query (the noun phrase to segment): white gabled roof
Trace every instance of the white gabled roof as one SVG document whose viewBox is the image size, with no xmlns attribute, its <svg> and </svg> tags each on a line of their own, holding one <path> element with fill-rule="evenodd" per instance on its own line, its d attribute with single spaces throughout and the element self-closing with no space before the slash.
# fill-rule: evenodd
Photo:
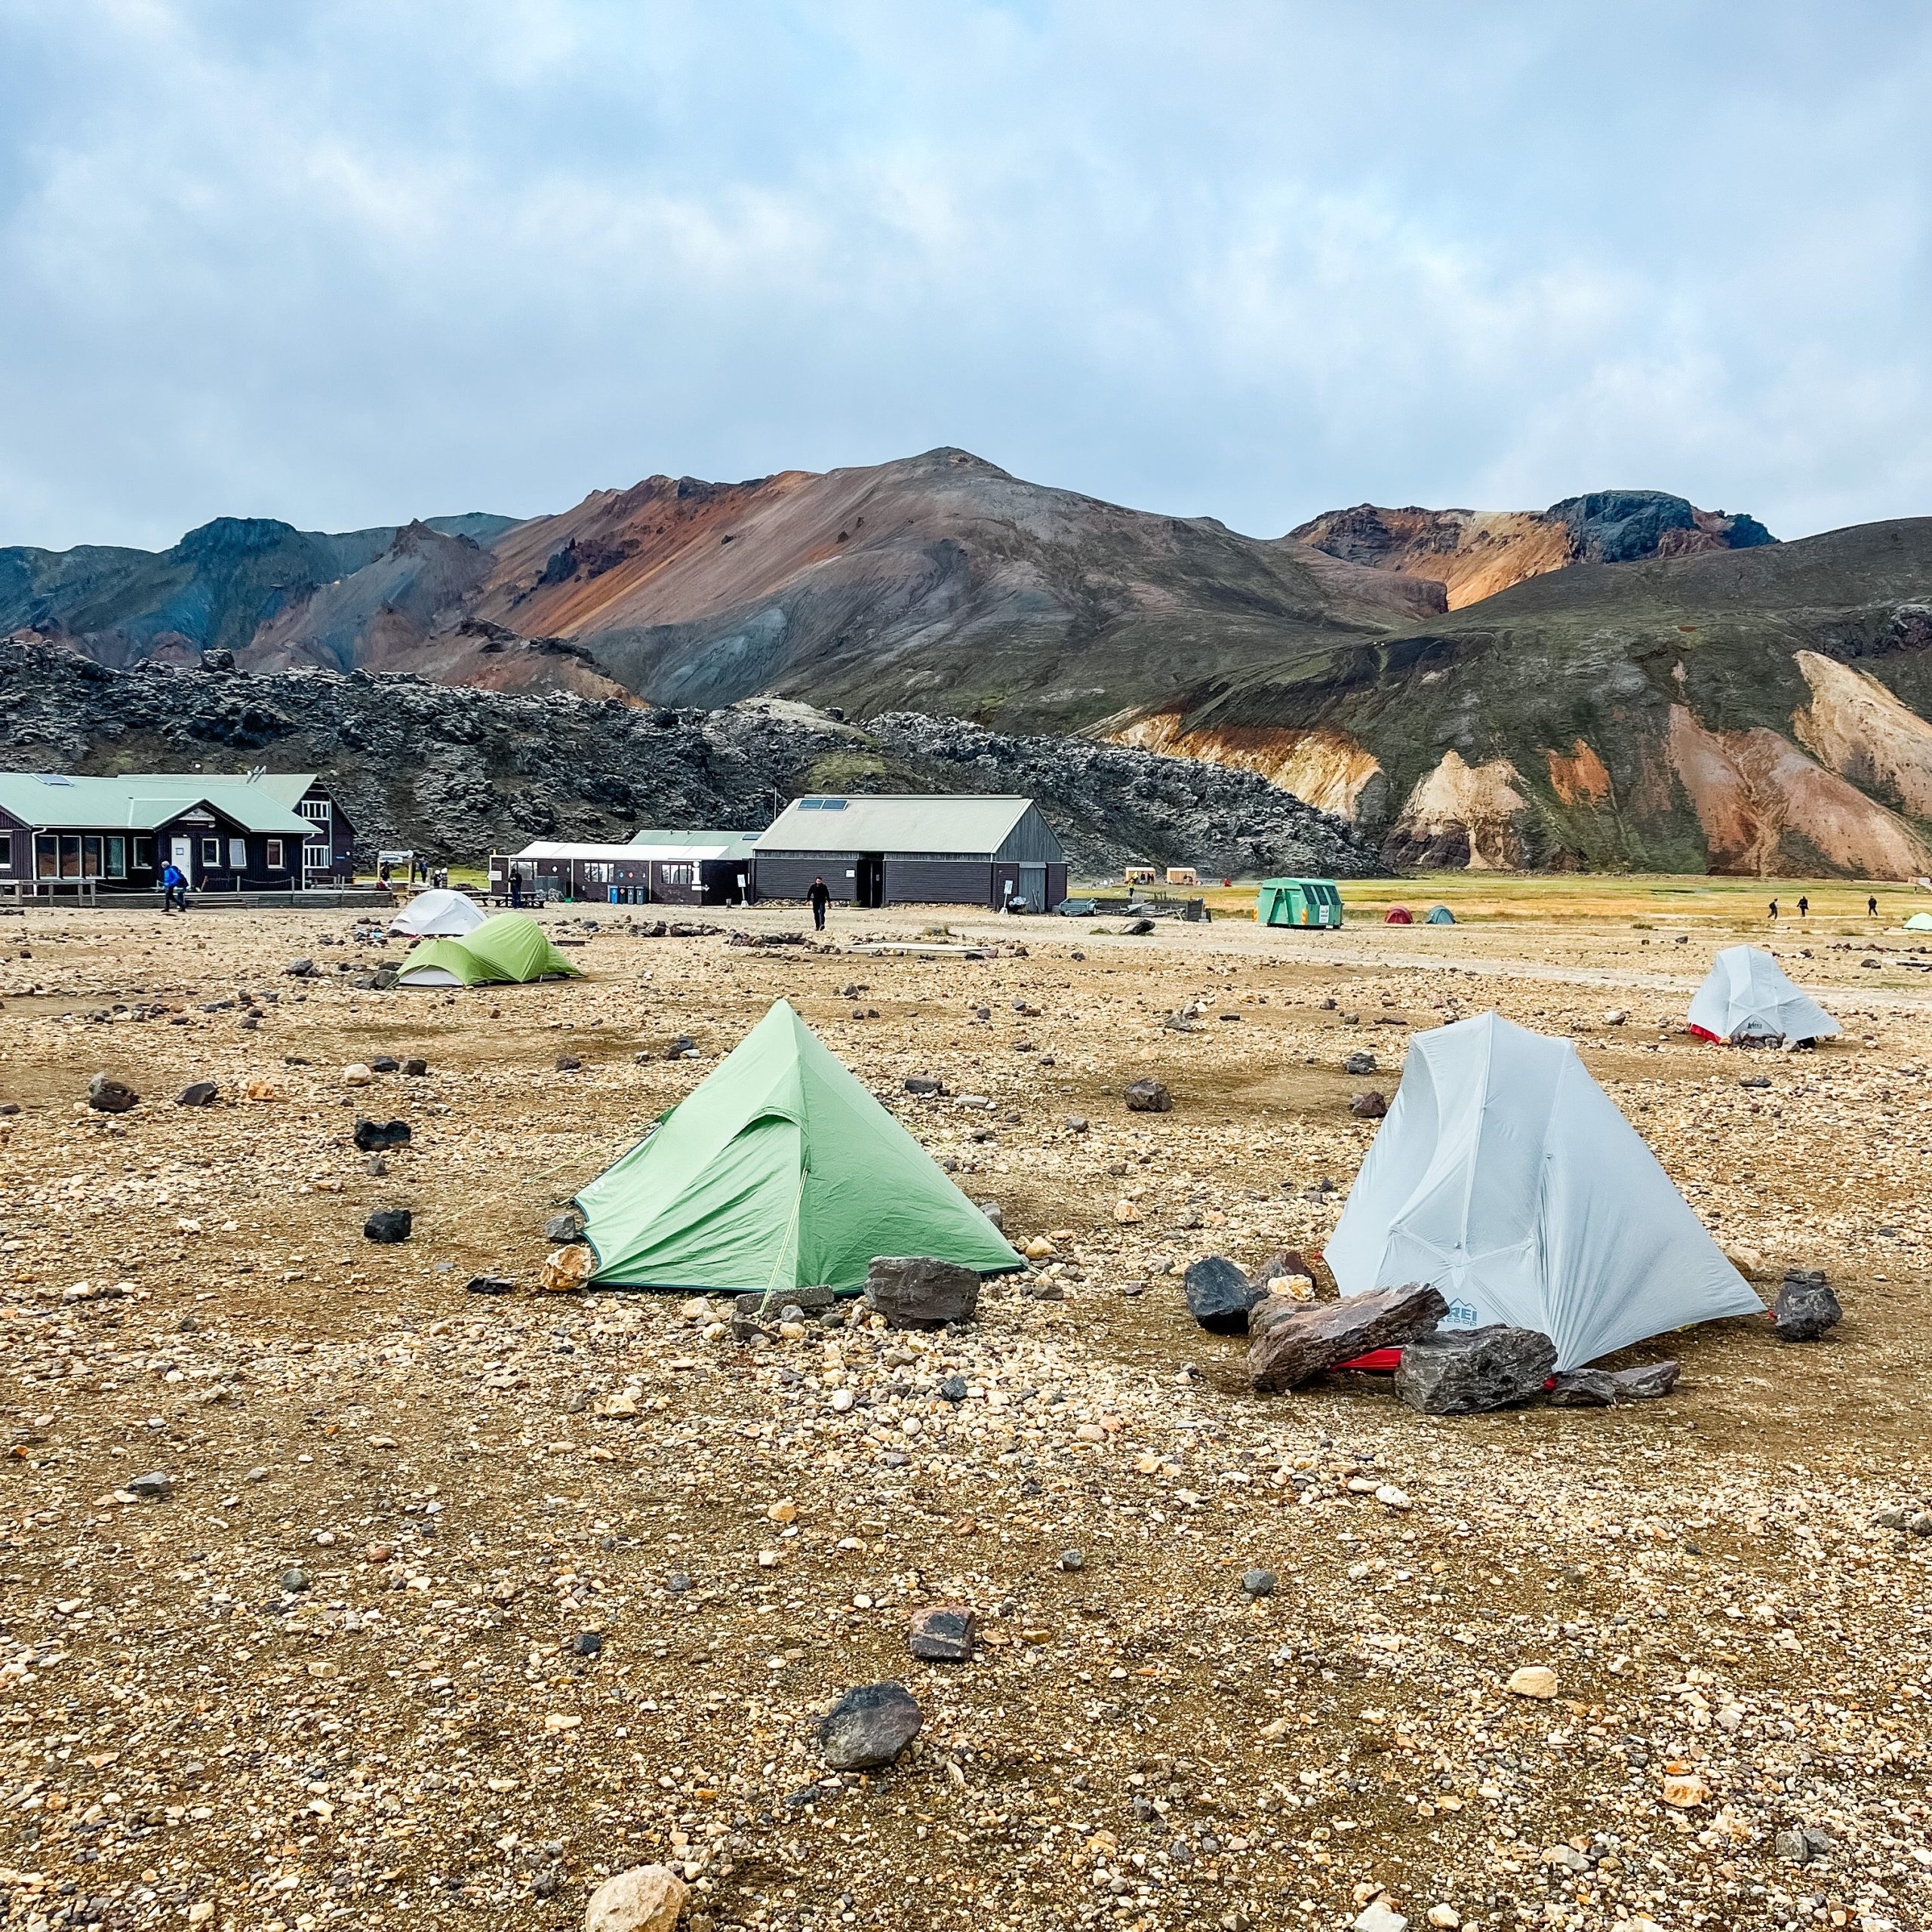
<svg viewBox="0 0 1932 1932">
<path fill-rule="evenodd" d="M 980 854 L 996 851 L 1035 802 L 1029 797 L 997 795 L 814 795 L 795 800 L 756 841 L 760 852 L 858 852 Z"/>
<path fill-rule="evenodd" d="M 688 863 L 730 857 L 734 849 L 729 835 L 719 835 L 712 843 L 693 844 L 583 844 L 545 841 L 534 841 L 510 857 L 517 860 L 549 860 L 621 862 L 635 863 L 655 861 Z"/>
</svg>

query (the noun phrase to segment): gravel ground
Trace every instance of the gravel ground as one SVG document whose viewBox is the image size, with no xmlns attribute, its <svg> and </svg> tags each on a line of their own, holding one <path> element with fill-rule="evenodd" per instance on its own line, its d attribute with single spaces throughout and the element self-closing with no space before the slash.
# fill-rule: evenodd
<svg viewBox="0 0 1932 1932">
<path fill-rule="evenodd" d="M 358 990 L 346 915 L 67 913 L 1 919 L 0 1233 L 8 1427 L 0 1596 L 0 1879 L 8 1925 L 574 1925 L 601 1875 L 661 1860 L 693 1880 L 693 1927 L 1343 1927 L 1386 1897 L 1412 1924 L 1921 1927 L 1932 1921 L 1924 1722 L 1931 1542 L 1873 1519 L 1932 1503 L 1923 1430 L 1932 1010 L 1901 957 L 1781 944 L 1788 964 L 1847 1023 L 1844 1041 L 1803 1057 L 1729 1054 L 1671 1032 L 1716 943 L 1601 928 L 1272 935 L 1229 923 L 1127 940 L 1058 924 L 955 925 L 1030 945 L 1031 957 L 930 960 L 582 932 L 583 983 L 445 995 Z M 1193 1328 L 1177 1281 L 1188 1260 L 1321 1240 L 1369 1140 L 1351 1093 L 1395 1083 L 1408 1031 L 1488 1006 L 1578 1044 L 1728 1249 L 1768 1285 L 1787 1265 L 1824 1266 L 1847 1307 L 1832 1340 L 1792 1349 L 1755 1321 L 1666 1339 L 1623 1359 L 1681 1358 L 1677 1395 L 1641 1407 L 1425 1420 L 1367 1377 L 1269 1398 L 1247 1392 L 1240 1344 Z M 762 1350 L 718 1338 L 675 1299 L 537 1293 L 541 1222 L 698 1079 L 783 994 L 1015 1236 L 1051 1238 L 1041 1273 L 990 1287 L 972 1330 L 912 1337 L 817 1324 Z M 883 1678 L 904 1683 L 925 1713 L 918 1743 L 887 1772 L 826 1774 L 811 1727 L 840 1690 Z M 940 1601 L 976 1609 L 982 1646 L 970 1665 L 913 1662 L 908 1614 Z M 358 1113 L 412 1124 L 379 1177 L 349 1143 Z M 1151 1072 L 1174 1092 L 1171 1115 L 1128 1115 L 1120 1088 Z M 119 1116 L 81 1103 L 97 1070 L 143 1097 Z M 387 1053 L 430 1069 L 348 1087 L 344 1069 Z M 365 1215 L 411 1208 L 407 1244 L 365 1242 Z M 918 934 L 920 917 L 863 915 L 832 937 Z M 1554 1672 L 1552 1698 L 1505 1689 L 1524 1666 Z M 172 1104 L 198 1078 L 222 1090 L 205 1110 Z M 483 1272 L 519 1284 L 508 1298 L 463 1292 Z M 735 926 L 795 928 L 797 914 L 763 909 Z M 1351 1079 L 1342 1057 L 1366 1047 L 1383 1071 Z"/>
</svg>

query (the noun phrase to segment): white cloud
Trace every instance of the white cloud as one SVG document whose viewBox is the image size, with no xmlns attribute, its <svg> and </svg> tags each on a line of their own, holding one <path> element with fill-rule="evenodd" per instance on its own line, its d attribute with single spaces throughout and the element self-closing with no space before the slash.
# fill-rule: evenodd
<svg viewBox="0 0 1932 1932">
<path fill-rule="evenodd" d="M 233 0 L 82 0 L 59 10 L 0 0 L 1 541 L 161 543 L 223 511 L 337 528 L 472 506 L 534 512 L 660 469 L 728 477 L 879 458 L 955 441 L 1034 478 L 1271 534 L 1326 506 L 1367 499 L 1534 506 L 1595 486 L 1651 484 L 1759 514 L 1783 534 L 1929 507 L 1927 139 L 1917 108 L 1932 80 L 1932 20 L 1906 6 L 1863 8 L 1856 33 L 1798 3 L 1756 9 L 1751 28 L 1646 3 L 1606 15 L 1533 6 L 1343 9 L 1242 0 L 1193 15 L 1146 0 L 1026 4 L 512 4 L 398 8 L 361 0 L 278 11 Z"/>
</svg>

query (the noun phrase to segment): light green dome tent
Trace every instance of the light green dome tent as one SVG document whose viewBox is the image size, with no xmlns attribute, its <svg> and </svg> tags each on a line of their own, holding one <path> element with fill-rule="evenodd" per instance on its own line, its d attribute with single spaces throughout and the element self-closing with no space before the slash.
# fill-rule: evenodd
<svg viewBox="0 0 1932 1932">
<path fill-rule="evenodd" d="M 411 949 L 401 963 L 396 983 L 402 987 L 472 986 L 485 983 L 525 983 L 553 976 L 580 977 L 579 971 L 551 943 L 540 926 L 527 915 L 509 911 L 494 915 L 465 935 L 426 939 Z"/>
<path fill-rule="evenodd" d="M 1903 930 L 1916 932 L 1932 931 L 1932 912 L 1920 912 L 1913 914 L 1904 921 Z"/>
<path fill-rule="evenodd" d="M 663 1116 L 657 1128 L 577 1196 L 597 1263 L 590 1284 L 676 1290 L 761 1291 L 823 1285 L 849 1292 L 863 1285 L 872 1260 L 881 1256 L 930 1256 L 990 1273 L 1015 1270 L 1021 1262 L 983 1213 L 952 1183 L 913 1138 L 780 1000 L 688 1099 Z"/>
</svg>

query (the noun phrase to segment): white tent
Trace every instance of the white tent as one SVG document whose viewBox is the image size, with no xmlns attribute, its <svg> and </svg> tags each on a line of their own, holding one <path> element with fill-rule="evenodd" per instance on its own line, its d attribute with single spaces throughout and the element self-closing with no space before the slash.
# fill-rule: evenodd
<svg viewBox="0 0 1932 1932">
<path fill-rule="evenodd" d="M 1500 1322 L 1539 1331 L 1555 1341 L 1559 1368 L 1579 1367 L 1639 1340 L 1709 1318 L 1762 1312 L 1762 1304 L 1717 1247 L 1639 1136 L 1585 1069 L 1570 1041 L 1543 1037 L 1489 1014 L 1414 1036 L 1395 1099 L 1371 1146 L 1325 1254 L 1344 1295 L 1420 1281 L 1436 1285 L 1450 1305 L 1447 1322 L 1472 1327 Z"/>
<path fill-rule="evenodd" d="M 1740 946 L 1720 952 L 1689 1008 L 1690 1027 L 1716 1041 L 1761 1040 L 1807 1041 L 1835 1035 L 1841 1031 L 1839 1024 L 1789 980 L 1773 957 L 1758 948 Z"/>
<path fill-rule="evenodd" d="M 390 931 L 417 937 L 459 937 L 475 930 L 488 917 L 485 911 L 466 894 L 453 890 L 435 889 L 416 895 L 397 912 L 389 924 Z"/>
</svg>

